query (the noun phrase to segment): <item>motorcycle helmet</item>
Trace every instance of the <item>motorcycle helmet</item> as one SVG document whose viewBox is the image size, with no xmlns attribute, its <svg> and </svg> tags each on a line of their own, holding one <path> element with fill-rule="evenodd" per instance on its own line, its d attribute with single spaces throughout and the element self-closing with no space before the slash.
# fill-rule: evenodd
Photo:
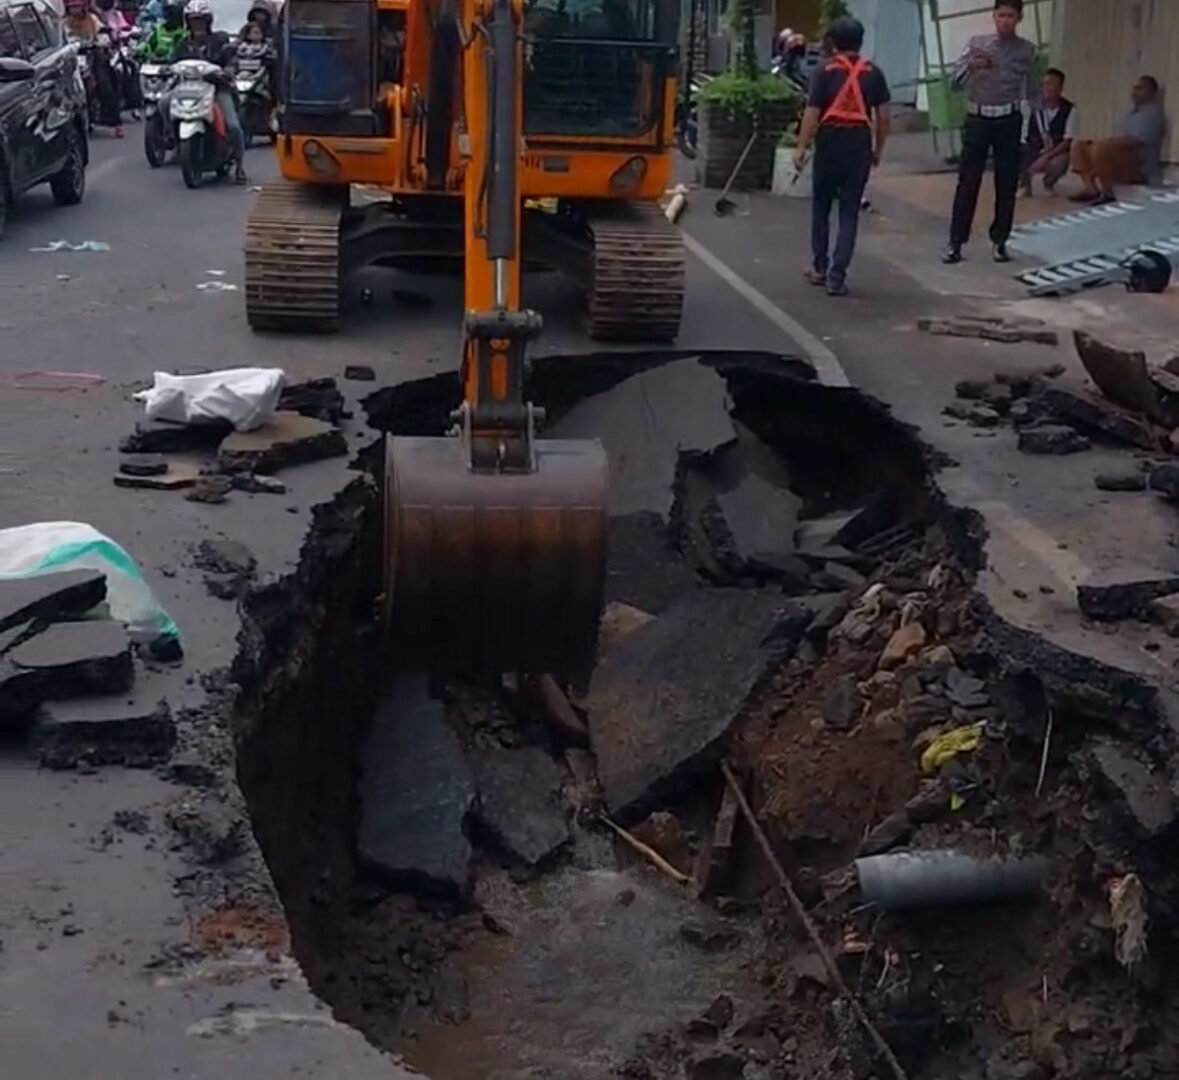
<svg viewBox="0 0 1179 1080">
<path fill-rule="evenodd" d="M 185 14 L 185 3 L 173 1 L 164 5 L 162 9 L 162 17 L 164 25 L 170 29 L 178 29 L 183 25 Z"/>
<path fill-rule="evenodd" d="M 88 0 L 64 0 L 64 10 L 66 15 L 76 17 L 85 15 L 88 11 Z"/>
<path fill-rule="evenodd" d="M 274 20 L 274 10 L 268 0 L 255 0 L 248 12 L 247 22 L 257 22 L 261 24 L 267 33 Z"/>
<path fill-rule="evenodd" d="M 114 8 L 114 0 L 95 0 L 95 5 L 99 11 L 108 12 Z"/>
<path fill-rule="evenodd" d="M 207 29 L 211 31 L 213 23 L 213 12 L 209 0 L 187 0 L 184 9 L 185 22 L 190 25 L 197 21 L 204 20 L 207 24 Z"/>
</svg>

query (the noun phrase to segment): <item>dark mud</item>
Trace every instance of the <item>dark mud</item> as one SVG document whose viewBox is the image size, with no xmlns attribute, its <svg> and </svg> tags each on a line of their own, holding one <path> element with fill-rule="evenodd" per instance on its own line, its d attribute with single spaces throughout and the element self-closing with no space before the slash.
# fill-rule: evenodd
<svg viewBox="0 0 1179 1080">
<path fill-rule="evenodd" d="M 1163 1077 L 1174 1060 L 1174 996 L 1165 983 L 1176 882 L 1164 853 L 1174 834 L 1157 798 L 1150 837 L 1093 745 L 1098 734 L 1131 753 L 1149 778 L 1160 774 L 1174 744 L 1167 703 L 1156 690 L 1117 672 L 1100 672 L 1002 625 L 970 592 L 983 543 L 978 518 L 946 509 L 928 478 L 933 462 L 913 435 L 856 392 L 818 387 L 804 368 L 778 356 L 703 357 L 727 382 L 735 420 L 782 464 L 802 521 L 865 507 L 861 533 L 840 561 L 861 583 L 810 560 L 793 574 L 753 572 L 720 559 L 699 517 L 731 481 L 730 448 L 680 469 L 671 521 L 630 516 L 612 521 L 610 597 L 658 615 L 686 591 L 716 585 L 778 589 L 830 599 L 795 653 L 745 707 L 728 746 L 761 818 L 851 984 L 914 1077 Z M 514 695 L 488 685 L 435 686 L 468 756 L 526 747 L 579 766 L 566 787 L 572 840 L 532 871 L 505 853 L 502 838 L 472 821 L 475 891 L 466 902 L 398 890 L 365 872 L 357 857 L 361 752 L 375 707 L 396 667 L 374 622 L 381 582 L 380 444 L 374 442 L 355 478 L 333 503 L 318 508 L 295 576 L 251 585 L 241 600 L 244 628 L 232 677 L 241 689 L 232 713 L 238 779 L 287 918 L 294 952 L 316 993 L 373 1042 L 439 1078 L 736 1076 L 883 1077 L 837 1000 L 813 948 L 790 919 L 740 824 L 728 895 L 701 901 L 620 849 L 593 823 L 594 797 L 582 758 Z M 877 843 L 1051 852 L 1054 868 L 1049 894 L 1025 907 L 881 916 L 859 905 L 846 869 L 867 838 L 892 818 L 896 836 Z M 532 389 L 556 423 L 583 398 L 672 357 L 606 355 L 538 360 Z M 377 391 L 367 403 L 376 430 L 427 436 L 444 430 L 459 387 L 452 375 Z M 681 862 L 705 859 L 722 786 L 714 774 L 663 803 L 681 825 Z M 1144 881 L 1150 942 L 1131 972 L 1117 962 L 1109 883 Z M 923 775 L 918 740 L 965 723 L 983 723 L 988 737 L 973 758 Z M 922 623 L 924 645 L 894 670 L 878 671 L 880 655 L 901 620 Z M 823 718 L 831 685 L 851 677 L 857 696 L 836 725 Z M 878 584 L 888 600 L 866 617 L 855 604 Z M 962 674 L 987 686 L 947 682 L 942 647 Z M 965 687 L 986 705 L 963 710 L 948 699 Z M 1039 777 L 1047 715 L 1054 717 L 1044 782 Z"/>
</svg>

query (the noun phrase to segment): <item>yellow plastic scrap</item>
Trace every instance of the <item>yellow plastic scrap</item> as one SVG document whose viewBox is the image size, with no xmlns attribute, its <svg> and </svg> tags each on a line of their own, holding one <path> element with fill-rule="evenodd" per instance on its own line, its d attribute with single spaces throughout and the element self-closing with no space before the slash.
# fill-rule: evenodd
<svg viewBox="0 0 1179 1080">
<path fill-rule="evenodd" d="M 977 749 L 981 742 L 984 730 L 984 724 L 980 722 L 955 728 L 936 737 L 923 751 L 920 760 L 920 767 L 923 772 L 934 773 L 940 770 L 943 765 L 962 754 L 969 753 Z"/>
</svg>

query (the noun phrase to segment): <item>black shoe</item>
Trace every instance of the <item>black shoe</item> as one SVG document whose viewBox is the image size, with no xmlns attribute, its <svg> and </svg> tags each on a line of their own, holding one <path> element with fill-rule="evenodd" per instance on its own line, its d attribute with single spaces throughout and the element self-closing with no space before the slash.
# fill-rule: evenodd
<svg viewBox="0 0 1179 1080">
<path fill-rule="evenodd" d="M 962 247 L 960 244 L 950 243 L 942 254 L 942 263 L 949 265 L 957 264 L 963 262 Z"/>
<path fill-rule="evenodd" d="M 826 294 L 830 297 L 840 297 L 847 296 L 849 292 L 846 282 L 841 279 L 829 278 L 826 284 Z"/>
<path fill-rule="evenodd" d="M 1011 257 L 1008 251 L 1005 243 L 992 243 L 992 257 L 995 262 L 1000 263 L 1007 263 L 1011 261 Z"/>
<path fill-rule="evenodd" d="M 236 166 L 234 173 L 234 183 L 240 185 L 244 185 L 248 183 L 248 176 L 243 166 Z"/>
</svg>

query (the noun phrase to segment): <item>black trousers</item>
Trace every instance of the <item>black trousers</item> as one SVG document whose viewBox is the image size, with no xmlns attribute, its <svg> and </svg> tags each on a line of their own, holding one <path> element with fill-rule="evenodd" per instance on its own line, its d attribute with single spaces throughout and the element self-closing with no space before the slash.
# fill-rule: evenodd
<svg viewBox="0 0 1179 1080">
<path fill-rule="evenodd" d="M 989 234 L 992 243 L 1001 244 L 1006 242 L 1012 230 L 1021 166 L 1022 115 L 1017 111 L 1007 116 L 995 118 L 970 115 L 966 119 L 950 228 L 950 242 L 960 246 L 969 240 L 988 157 L 993 154 L 995 195 L 995 211 Z"/>
<path fill-rule="evenodd" d="M 826 276 L 833 282 L 842 284 L 855 251 L 862 200 L 871 173 L 872 159 L 870 139 L 840 138 L 838 132 L 836 138 L 818 140 L 813 161 L 812 236 L 812 267 L 818 273 Z M 830 220 L 833 208 L 837 208 L 837 230 L 834 248 L 830 248 Z"/>
</svg>

